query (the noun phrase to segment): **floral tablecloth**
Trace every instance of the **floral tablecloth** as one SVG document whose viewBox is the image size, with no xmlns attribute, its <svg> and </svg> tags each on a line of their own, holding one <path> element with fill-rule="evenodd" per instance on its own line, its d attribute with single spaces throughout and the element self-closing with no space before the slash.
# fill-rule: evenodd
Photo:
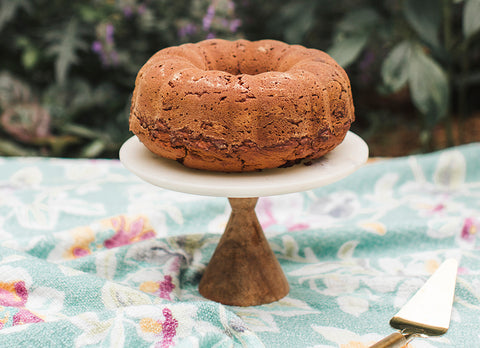
<svg viewBox="0 0 480 348">
<path fill-rule="evenodd" d="M 450 329 L 444 336 L 412 340 L 411 347 L 480 347 L 480 254 L 478 236 L 480 225 L 480 144 L 471 144 L 431 154 L 379 161 L 365 166 L 347 178 L 328 186 L 305 192 L 260 198 L 255 211 L 290 283 L 290 293 L 284 299 L 271 304 L 246 308 L 226 306 L 206 300 L 198 294 L 198 282 L 226 224 L 230 209 L 226 198 L 203 197 L 164 190 L 145 183 L 129 172 L 117 160 L 80 160 L 25 158 L 0 158 L 0 346 L 31 347 L 95 346 L 115 347 L 365 347 L 393 331 L 389 326 L 389 320 L 446 258 L 455 257 L 460 264 Z"/>
</svg>

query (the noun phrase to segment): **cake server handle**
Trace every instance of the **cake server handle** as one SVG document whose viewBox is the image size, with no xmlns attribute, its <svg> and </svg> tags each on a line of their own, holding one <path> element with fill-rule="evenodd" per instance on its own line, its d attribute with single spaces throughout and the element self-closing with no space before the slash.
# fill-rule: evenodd
<svg viewBox="0 0 480 348">
<path fill-rule="evenodd" d="M 409 333 L 401 332 L 395 332 L 374 344 L 374 345 L 370 346 L 370 348 L 400 348 L 405 346 L 416 336 L 414 335 Z"/>
</svg>

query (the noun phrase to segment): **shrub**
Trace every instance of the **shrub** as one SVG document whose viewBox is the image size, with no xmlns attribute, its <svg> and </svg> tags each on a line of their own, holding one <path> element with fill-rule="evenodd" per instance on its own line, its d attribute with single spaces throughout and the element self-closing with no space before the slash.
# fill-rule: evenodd
<svg viewBox="0 0 480 348">
<path fill-rule="evenodd" d="M 416 123 L 422 130 L 421 138 L 425 149 L 430 149 L 433 127 L 444 121 L 452 122 L 454 115 L 467 116 L 478 104 L 472 93 L 478 90 L 480 78 L 479 56 L 480 0 L 390 0 L 386 2 L 341 0 L 337 1 L 317 0 L 272 0 L 268 2 L 252 0 L 192 0 L 188 1 L 146 0 L 86 0 L 82 1 L 42 0 L 0 0 L 0 34 L 9 40 L 0 40 L 0 155 L 39 155 L 81 157 L 116 157 L 120 146 L 130 134 L 128 130 L 128 115 L 135 76 L 142 64 L 156 51 L 165 47 L 212 37 L 257 39 L 270 38 L 326 50 L 346 68 L 351 78 L 357 112 L 356 128 L 365 134 L 376 132 L 376 125 L 385 123 L 394 116 Z"/>
<path fill-rule="evenodd" d="M 192 1 L 104 0 L 71 1 L 53 0 L 1 0 L 0 5 L 0 35 L 13 39 L 0 41 L 1 60 L 0 83 L 0 120 L 2 127 L 0 131 L 0 153 L 11 155 L 39 155 L 85 157 L 116 157 L 120 145 L 128 136 L 128 115 L 135 77 L 139 69 L 153 53 L 162 48 L 188 41 L 195 41 L 215 36 L 235 39 L 240 21 L 235 14 L 235 4 L 231 1 L 214 1 L 196 0 Z"/>
</svg>

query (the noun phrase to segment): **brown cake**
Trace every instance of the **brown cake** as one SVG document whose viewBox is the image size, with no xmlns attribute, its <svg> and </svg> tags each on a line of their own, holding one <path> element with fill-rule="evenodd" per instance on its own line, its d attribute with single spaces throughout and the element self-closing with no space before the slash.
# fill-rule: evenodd
<svg viewBox="0 0 480 348">
<path fill-rule="evenodd" d="M 138 73 L 133 94 L 130 116 L 130 129 L 148 149 L 162 157 L 176 160 L 188 167 L 206 170 L 236 172 L 257 170 L 291 165 L 303 159 L 315 159 L 321 157 L 341 143 L 354 119 L 354 110 L 349 79 L 344 71 L 332 58 L 322 51 L 272 40 L 250 41 L 245 40 L 231 41 L 212 39 L 193 44 L 186 44 L 161 50 L 151 57 Z"/>
</svg>

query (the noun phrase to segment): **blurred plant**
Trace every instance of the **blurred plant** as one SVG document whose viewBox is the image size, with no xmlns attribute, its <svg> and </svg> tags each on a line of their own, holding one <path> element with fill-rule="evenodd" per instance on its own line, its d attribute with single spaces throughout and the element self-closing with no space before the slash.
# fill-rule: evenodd
<svg viewBox="0 0 480 348">
<path fill-rule="evenodd" d="M 466 116 L 478 102 L 473 95 L 474 88 L 480 88 L 480 0 L 388 0 L 380 2 L 372 0 L 271 0 L 266 2 L 255 0 L 187 0 L 174 2 L 166 0 L 98 0 L 71 1 L 61 0 L 0 0 L 0 35 L 6 40 L 0 40 L 0 154 L 34 154 L 58 156 L 116 157 L 119 147 L 129 135 L 128 126 L 130 100 L 136 74 L 149 57 L 164 47 L 216 37 L 229 39 L 244 38 L 252 40 L 269 38 L 326 50 L 347 70 L 351 80 L 357 112 L 356 128 L 366 122 L 371 135 L 378 125 L 387 124 L 381 118 L 392 118 L 400 110 L 398 119 L 420 120 L 425 148 L 431 143 L 432 129 L 440 122 L 453 122 L 453 115 Z M 413 119 L 403 109 L 405 105 L 414 107 L 419 115 Z"/>
<path fill-rule="evenodd" d="M 39 105 L 37 101 L 34 100 L 28 87 L 16 80 L 6 73 L 0 74 L 0 104 L 2 111 L 0 118 L 0 124 L 6 131 L 22 141 L 27 143 L 40 142 L 48 137 L 50 133 L 50 116 L 46 110 Z M 30 153 L 21 150 L 14 144 L 0 140 L 0 145 L 6 148 L 12 153 L 25 155 Z"/>
<path fill-rule="evenodd" d="M 205 39 L 218 37 L 226 39 L 236 39 L 242 36 L 238 31 L 242 23 L 241 19 L 237 17 L 235 1 L 230 0 L 213 0 L 209 2 L 205 12 L 204 6 L 206 1 L 192 1 L 191 18 L 184 18 L 179 21 L 180 25 L 178 32 L 181 42 L 193 42 Z"/>
<path fill-rule="evenodd" d="M 129 135 L 128 128 L 128 119 L 130 100 L 137 72 L 151 55 L 162 48 L 184 42 L 201 40 L 214 36 L 233 39 L 242 36 L 238 31 L 242 21 L 236 16 L 236 4 L 231 0 L 197 0 L 172 2 L 167 0 L 88 0 L 77 2 L 62 0 L 0 0 L 0 34 L 11 39 L 0 41 L 0 155 L 38 155 L 84 157 L 116 157 L 119 147 Z"/>
<path fill-rule="evenodd" d="M 346 67 L 358 61 L 360 66 L 368 55 L 383 49 L 380 68 L 381 82 L 377 89 L 383 95 L 396 94 L 408 87 L 410 99 L 422 117 L 422 128 L 421 139 L 424 149 L 428 150 L 432 148 L 432 131 L 439 122 L 446 120 L 449 133 L 449 145 L 453 145 L 452 125 L 454 114 L 452 107 L 453 98 L 458 95 L 457 109 L 456 114 L 462 117 L 466 114 L 467 92 L 467 85 L 475 82 L 472 76 L 476 76 L 477 84 L 480 71 L 480 66 L 475 66 L 476 71 L 471 71 L 472 56 L 478 58 L 480 23 L 480 0 L 455 1 L 451 0 L 405 0 L 388 2 L 384 6 L 375 6 L 366 0 L 363 7 L 352 8 L 337 24 L 333 44 L 328 52 L 341 64 Z"/>
<path fill-rule="evenodd" d="M 416 124 L 421 130 L 421 140 L 424 150 L 432 150 L 432 136 L 435 126 L 444 121 L 449 132 L 449 145 L 453 145 L 452 124 L 457 115 L 460 121 L 479 104 L 473 93 L 480 88 L 480 0 L 389 0 L 380 2 L 372 0 L 339 0 L 334 2 L 326 0 L 304 0 L 290 1 L 272 0 L 260 6 L 254 0 L 243 10 L 242 18 L 252 18 L 244 21 L 243 29 L 248 37 L 255 39 L 268 37 L 324 50 L 333 56 L 348 72 L 354 92 L 357 118 L 354 128 L 363 123 L 362 127 L 367 129 L 364 133 L 373 134 L 379 130 L 370 128 L 390 124 L 381 119 L 394 117 L 408 124 Z M 412 107 L 418 114 L 412 118 Z"/>
</svg>

